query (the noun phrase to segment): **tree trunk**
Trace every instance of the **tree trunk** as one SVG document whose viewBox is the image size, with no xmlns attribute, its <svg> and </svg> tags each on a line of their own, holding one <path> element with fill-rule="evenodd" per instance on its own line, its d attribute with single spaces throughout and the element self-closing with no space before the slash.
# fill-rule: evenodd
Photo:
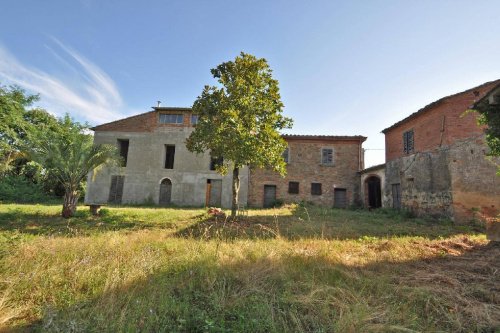
<svg viewBox="0 0 500 333">
<path fill-rule="evenodd" d="M 231 216 L 231 220 L 235 220 L 237 212 L 239 208 L 238 199 L 240 186 L 239 171 L 239 167 L 235 166 L 233 170 L 232 195 L 233 193 L 232 199 Z"/>
<path fill-rule="evenodd" d="M 64 197 L 62 213 L 62 217 L 67 218 L 72 217 L 75 213 L 78 200 L 79 196 L 78 192 L 75 190 L 66 190 L 65 193 Z"/>
</svg>

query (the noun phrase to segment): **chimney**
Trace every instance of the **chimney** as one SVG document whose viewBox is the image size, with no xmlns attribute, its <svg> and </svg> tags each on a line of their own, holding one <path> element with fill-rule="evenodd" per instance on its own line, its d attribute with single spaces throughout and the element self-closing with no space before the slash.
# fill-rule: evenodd
<svg viewBox="0 0 500 333">
<path fill-rule="evenodd" d="M 161 105 L 161 101 L 157 101 L 157 107 L 159 108 Z"/>
</svg>

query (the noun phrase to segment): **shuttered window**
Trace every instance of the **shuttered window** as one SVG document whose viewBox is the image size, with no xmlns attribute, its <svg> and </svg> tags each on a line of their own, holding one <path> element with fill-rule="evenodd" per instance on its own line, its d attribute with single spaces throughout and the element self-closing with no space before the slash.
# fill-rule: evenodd
<svg viewBox="0 0 500 333">
<path fill-rule="evenodd" d="M 403 150 L 405 154 L 410 154 L 414 152 L 414 134 L 413 130 L 410 130 L 403 133 Z"/>
<path fill-rule="evenodd" d="M 299 182 L 289 182 L 288 193 L 291 194 L 299 194 Z"/>
<path fill-rule="evenodd" d="M 121 176 L 115 175 L 116 176 L 111 176 L 111 182 L 109 195 L 108 200 L 109 203 L 118 204 L 122 204 L 123 189 L 125 176 Z"/>
<path fill-rule="evenodd" d="M 322 152 L 321 164 L 326 165 L 333 165 L 334 161 L 333 154 L 333 148 L 324 148 L 323 147 Z"/>
<path fill-rule="evenodd" d="M 322 184 L 320 183 L 311 183 L 311 194 L 314 195 L 322 195 Z"/>
</svg>

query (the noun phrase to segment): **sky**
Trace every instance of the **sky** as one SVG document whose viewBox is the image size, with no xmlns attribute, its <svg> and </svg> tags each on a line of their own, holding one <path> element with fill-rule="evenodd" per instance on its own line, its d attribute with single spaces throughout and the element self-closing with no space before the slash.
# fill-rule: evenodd
<svg viewBox="0 0 500 333">
<path fill-rule="evenodd" d="M 216 84 L 209 70 L 226 61 L 232 60 L 242 51 L 267 60 L 279 84 L 285 115 L 294 118 L 294 126 L 286 134 L 361 135 L 369 137 L 364 144 L 366 166 L 384 163 L 384 137 L 381 131 L 437 99 L 500 78 L 500 1 L 422 0 L 305 1 L 241 0 L 182 1 L 50 0 L 4 0 L 0 12 L 0 85 L 16 84 L 40 96 L 39 106 L 58 116 L 68 113 L 76 120 L 96 125 L 151 110 L 158 100 L 165 106 L 190 107 L 205 85 Z"/>
</svg>

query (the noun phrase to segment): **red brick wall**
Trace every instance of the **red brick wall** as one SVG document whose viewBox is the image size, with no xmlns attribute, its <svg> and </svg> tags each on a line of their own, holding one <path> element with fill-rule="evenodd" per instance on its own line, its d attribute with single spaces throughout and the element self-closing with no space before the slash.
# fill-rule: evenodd
<svg viewBox="0 0 500 333">
<path fill-rule="evenodd" d="M 414 152 L 428 151 L 441 146 L 447 146 L 457 140 L 480 135 L 483 133 L 483 129 L 477 126 L 476 118 L 476 114 L 468 114 L 464 115 L 464 112 L 476 101 L 482 97 L 499 82 L 496 82 L 491 84 L 480 87 L 474 90 L 470 90 L 444 99 L 414 117 L 391 129 L 387 130 L 385 134 L 386 148 L 386 162 L 387 162 L 406 155 L 403 151 L 403 133 L 409 130 L 413 129 L 414 133 Z M 480 92 L 478 96 L 474 95 L 474 91 Z"/>
<path fill-rule="evenodd" d="M 320 140 L 287 140 L 289 147 L 289 163 L 287 167 L 287 176 L 284 178 L 272 171 L 260 169 L 250 169 L 248 204 L 254 207 L 262 207 L 264 198 L 264 185 L 276 185 L 277 189 L 276 197 L 287 202 L 309 201 L 320 205 L 332 207 L 334 198 L 334 187 L 347 189 L 348 204 L 352 203 L 359 190 L 359 178 L 357 174 L 359 170 L 359 158 L 361 142 L 354 140 L 350 141 Z M 321 148 L 334 147 L 334 166 L 321 166 Z M 311 182 L 322 183 L 322 195 L 311 195 Z M 288 194 L 288 184 L 291 181 L 299 182 L 299 194 Z"/>
<path fill-rule="evenodd" d="M 181 110 L 173 110 L 165 111 L 153 111 L 149 112 L 126 118 L 105 124 L 94 127 L 94 130 L 99 131 L 111 131 L 134 132 L 153 132 L 156 128 L 163 127 L 181 127 L 192 126 L 190 124 L 192 112 Z M 184 114 L 184 124 L 159 124 L 159 114 Z"/>
</svg>

